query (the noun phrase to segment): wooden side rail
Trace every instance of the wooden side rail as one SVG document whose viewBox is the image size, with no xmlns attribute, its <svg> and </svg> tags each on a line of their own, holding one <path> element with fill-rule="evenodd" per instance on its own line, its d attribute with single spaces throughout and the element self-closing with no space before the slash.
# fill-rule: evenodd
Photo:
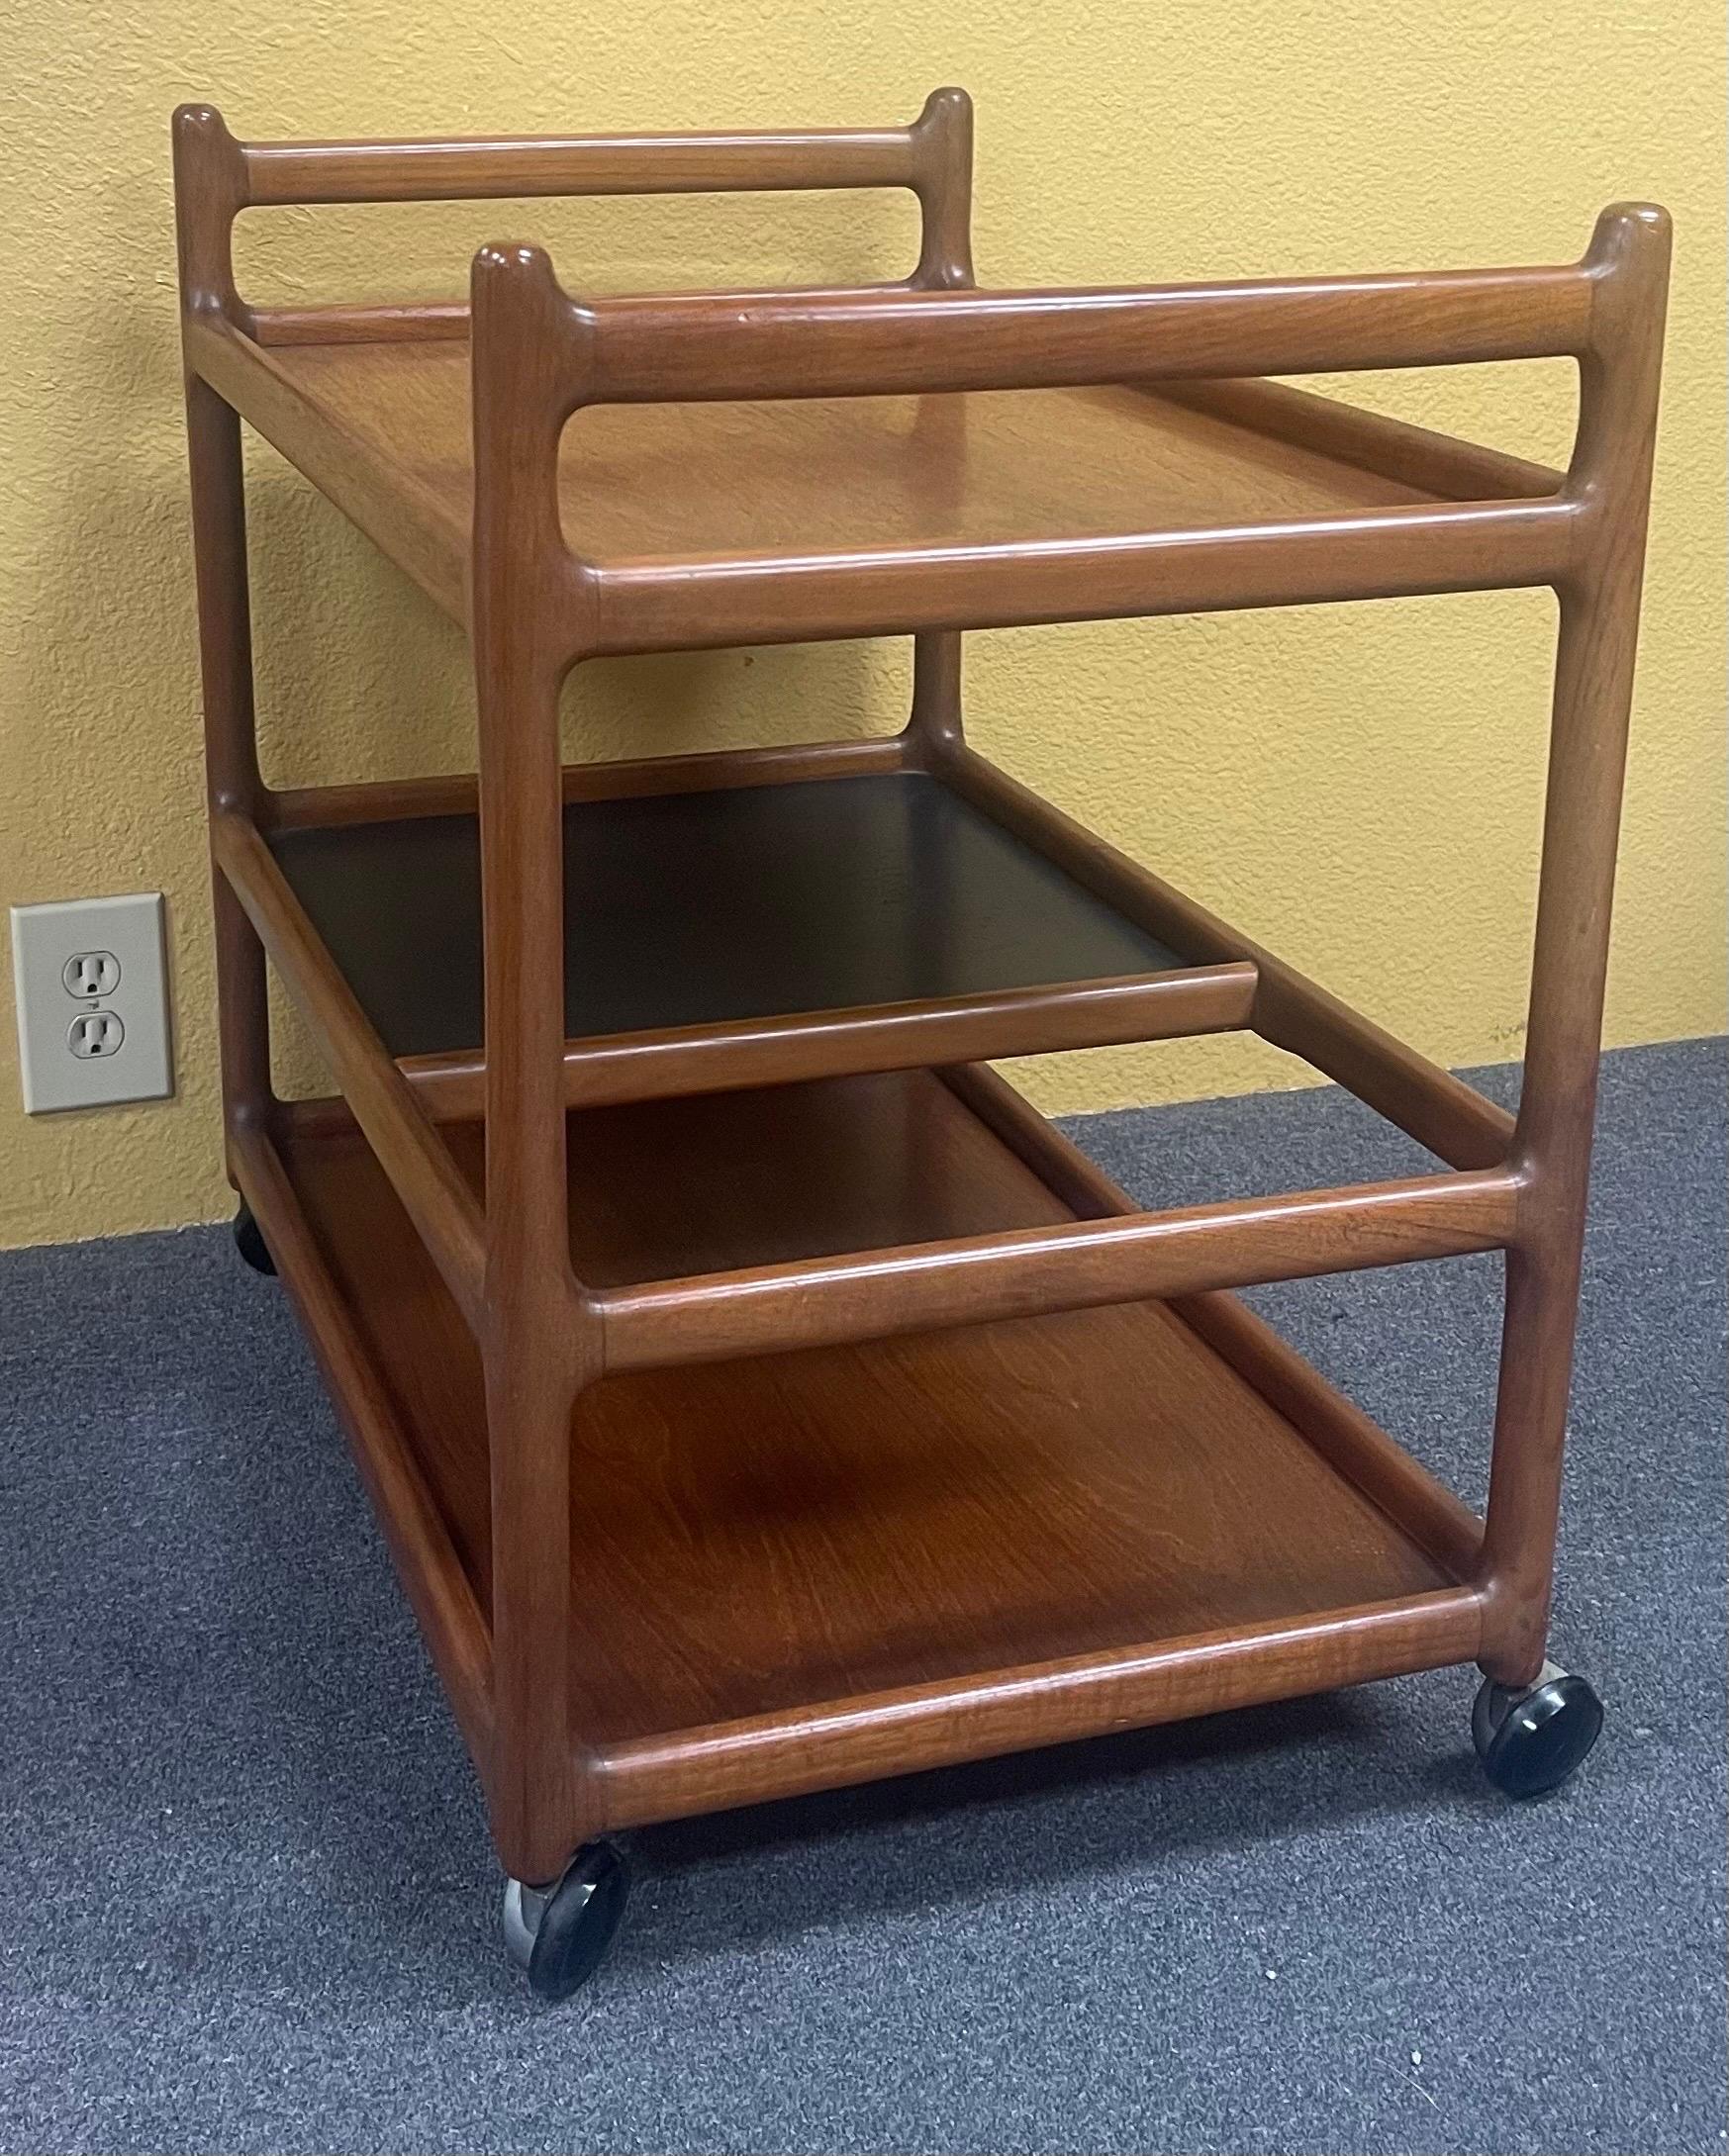
<svg viewBox="0 0 1729 2156">
<path fill-rule="evenodd" d="M 1229 961 L 1222 965 L 845 1009 L 618 1034 L 566 1043 L 563 1063 L 566 1105 L 589 1107 L 783 1084 L 831 1076 L 835 1071 L 878 1072 L 916 1068 L 952 1060 L 1032 1055 L 1239 1030 L 1249 1025 L 1256 998 L 1255 968 Z M 400 1065 L 424 1113 L 436 1122 L 470 1120 L 485 1112 L 486 1058 L 478 1052 L 404 1058 Z"/>
<path fill-rule="evenodd" d="M 270 1132 L 249 1126 L 236 1135 L 238 1184 L 263 1231 L 331 1388 L 401 1577 L 483 1779 L 488 1775 L 493 1734 L 492 1652 L 487 1621 L 392 1400 L 357 1329 L 352 1311 L 334 1285 Z"/>
<path fill-rule="evenodd" d="M 1496 449 L 1425 427 L 1302 388 L 1262 378 L 1159 384 L 1158 393 L 1165 401 L 1247 427 L 1285 443 L 1298 444 L 1333 459 L 1447 499 L 1463 501 L 1548 497 L 1566 487 L 1566 473 Z"/>
<path fill-rule="evenodd" d="M 794 745 L 698 751 L 687 754 L 563 766 L 561 797 L 567 802 L 709 791 L 895 772 L 909 768 L 907 735 L 899 733 Z M 268 830 L 476 812 L 479 785 L 473 772 L 434 777 L 264 791 L 258 822 Z"/>
<path fill-rule="evenodd" d="M 1330 1384 L 1238 1298 L 1225 1290 L 1211 1290 L 1173 1298 L 1172 1309 L 1252 1382 L 1341 1473 L 1433 1554 L 1456 1579 L 1474 1580 L 1481 1569 L 1483 1523 L 1441 1482 Z M 1129 1216 L 1139 1210 L 1132 1198 L 989 1066 L 952 1066 L 940 1074 L 946 1085 L 1083 1220 Z"/>
<path fill-rule="evenodd" d="M 1570 576 L 1579 552 L 1577 504 L 1564 498 L 1488 504 L 1455 502 L 1304 519 L 1096 538 L 938 548 L 913 546 L 793 556 L 766 554 L 710 556 L 697 565 L 648 562 L 599 568 L 566 558 L 560 621 L 569 658 L 1011 626 L 1550 586 Z"/>
<path fill-rule="evenodd" d="M 868 1340 L 980 1323 L 1509 1248 L 1516 1238 L 1522 1186 L 1517 1175 L 1500 1172 L 1413 1179 L 941 1241 L 884 1254 L 759 1267 L 605 1291 L 588 1299 L 600 1322 L 602 1365 L 609 1370 L 653 1367 Z"/>
<path fill-rule="evenodd" d="M 241 411 L 272 441 L 292 443 L 296 466 L 367 535 L 399 561 L 423 591 L 454 620 L 467 623 L 469 596 L 466 536 L 442 512 L 438 504 L 419 499 L 410 485 L 386 485 L 342 429 L 310 400 L 274 357 L 221 314 L 189 315 L 182 328 L 187 364 L 237 411 Z"/>
<path fill-rule="evenodd" d="M 464 340 L 471 334 L 471 310 L 466 301 L 352 304 L 250 308 L 247 332 L 257 344 L 269 347 L 437 340 Z M 860 286 L 814 286 L 807 289 L 813 297 L 839 297 L 874 291 L 903 291 L 918 289 L 916 273 L 906 278 Z M 758 297 L 761 288 L 747 288 L 731 294 L 717 292 L 705 296 L 738 300 Z"/>
<path fill-rule="evenodd" d="M 212 820 L 213 858 L 303 1013 L 365 1135 L 458 1306 L 476 1328 L 483 1313 L 485 1223 L 479 1203 L 307 919 L 290 886 L 254 826 L 242 815 L 220 811 Z"/>
<path fill-rule="evenodd" d="M 979 808 L 1059 864 L 1107 902 L 1124 910 L 1159 939 L 1199 964 L 1248 959 L 1258 970 L 1253 1028 L 1272 1044 L 1305 1059 L 1456 1169 L 1492 1169 L 1507 1159 L 1513 1143 L 1514 1117 L 1100 838 L 970 748 L 949 745 L 932 758 L 933 767 Z"/>
<path fill-rule="evenodd" d="M 1113 1652 L 1051 1661 L 986 1682 L 943 1682 L 618 1744 L 607 1751 L 603 1776 L 605 1824 L 627 1827 L 973 1760 L 1118 1729 L 1148 1726 L 1475 1658 L 1482 1633 L 1481 1600 L 1470 1588 L 1451 1588 L 1411 1598 Z"/>
</svg>

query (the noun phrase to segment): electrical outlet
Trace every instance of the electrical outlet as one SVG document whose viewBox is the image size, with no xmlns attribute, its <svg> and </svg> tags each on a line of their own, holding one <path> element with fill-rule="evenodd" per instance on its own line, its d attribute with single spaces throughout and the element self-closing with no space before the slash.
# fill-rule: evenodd
<svg viewBox="0 0 1729 2156">
<path fill-rule="evenodd" d="M 163 940 L 163 902 L 160 892 L 11 907 L 12 944 L 24 1104 L 28 1113 L 162 1097 L 172 1091 Z"/>
<path fill-rule="evenodd" d="M 78 998 L 100 998 L 112 996 L 121 980 L 120 965 L 114 954 L 104 951 L 82 951 L 72 954 L 62 970 L 62 981 L 68 994 Z"/>
<path fill-rule="evenodd" d="M 122 1021 L 113 1011 L 95 1010 L 74 1018 L 67 1030 L 67 1045 L 74 1057 L 84 1060 L 113 1056 L 125 1045 L 125 1029 Z"/>
</svg>

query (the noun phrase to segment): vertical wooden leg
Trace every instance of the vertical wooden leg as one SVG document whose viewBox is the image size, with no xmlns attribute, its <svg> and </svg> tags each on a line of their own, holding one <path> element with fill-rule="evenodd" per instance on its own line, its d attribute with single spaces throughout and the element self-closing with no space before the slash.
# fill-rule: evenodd
<svg viewBox="0 0 1729 2156">
<path fill-rule="evenodd" d="M 210 386 L 192 375 L 186 385 L 192 520 L 201 656 L 208 800 L 211 812 L 231 809 L 255 815 L 261 790 L 256 755 L 243 470 L 238 416 Z M 243 1124 L 263 1118 L 271 1103 L 265 961 L 261 946 L 220 868 L 212 864 L 221 1078 L 228 1139 Z"/>
<path fill-rule="evenodd" d="M 535 1885 L 553 1879 L 584 1832 L 569 1713 L 571 1534 L 571 1421 L 588 1344 L 571 1308 L 560 1102 L 557 1181 L 545 1178 L 540 1198 L 519 1210 L 495 1200 L 492 1189 L 524 1191 L 513 1163 L 536 1128 L 544 1148 L 545 1129 L 519 1118 L 513 1133 L 494 1108 L 488 1116 L 489 1261 L 483 1355 L 490 1453 L 494 1742 L 487 1782 L 494 1838 L 508 1873 Z M 556 1246 L 550 1234 L 556 1199 Z"/>
<path fill-rule="evenodd" d="M 928 768 L 963 745 L 962 683 L 962 631 L 933 631 L 914 636 L 914 663 L 912 706 L 905 737 L 910 759 L 915 766 Z"/>
<path fill-rule="evenodd" d="M 570 1269 L 563 1086 L 563 859 L 556 679 L 534 672 L 526 654 L 493 648 L 481 675 L 480 801 L 486 969 L 488 1258 L 483 1338 L 491 1465 L 495 1747 L 489 1790 L 499 1852 L 510 1874 L 534 1884 L 556 1875 L 572 1848 L 577 1796 L 569 1720 L 571 1419 L 576 1393 L 590 1375 L 590 1342 Z"/>
<path fill-rule="evenodd" d="M 921 253 L 912 282 L 919 289 L 954 290 L 971 288 L 975 281 L 971 235 L 973 114 L 971 100 L 961 89 L 944 88 L 930 94 L 913 132 L 922 169 L 917 188 L 921 209 Z M 914 674 L 912 711 L 904 739 L 910 763 L 927 770 L 963 745 L 961 695 L 962 631 L 925 632 L 914 637 Z M 947 457 L 961 453 L 956 477 L 964 466 L 964 401 L 938 398 L 921 403 L 919 413 L 947 434 Z"/>
<path fill-rule="evenodd" d="M 1535 1680 L 1545 1656 L 1577 1311 L 1579 1269 L 1561 1246 L 1566 1237 L 1557 1230 L 1551 1253 L 1508 1252 L 1499 1381 L 1484 1568 L 1489 1594 L 1481 1663 L 1486 1673 L 1506 1686 L 1521 1687 Z"/>
<path fill-rule="evenodd" d="M 566 310 L 545 257 L 531 250 L 482 248 L 471 277 L 475 464 L 472 640 L 476 678 L 485 1000 L 486 1272 L 481 1331 L 490 1441 L 494 1738 L 487 1780 L 495 1840 L 508 1873 L 532 1885 L 556 1875 L 584 1829 L 570 1721 L 571 1414 L 577 1393 L 599 1370 L 598 1326 L 571 1272 L 564 1095 L 564 870 L 559 697 L 563 666 L 547 647 L 545 625 L 565 555 L 558 517 L 555 462 L 565 411 L 558 378 Z"/>
<path fill-rule="evenodd" d="M 1526 1068 L 1513 1159 L 1529 1181 L 1520 1245 L 1507 1254 L 1503 1338 L 1484 1562 L 1490 1593 L 1491 1621 L 1484 1667 L 1502 1684 L 1531 1682 L 1544 1659 L 1581 1272 L 1637 603 L 1589 586 L 1563 595 Z"/>
<path fill-rule="evenodd" d="M 1660 211 L 1634 207 L 1605 212 L 1586 261 L 1594 280 L 1591 341 L 1582 360 L 1580 437 L 1569 482 L 1583 532 L 1579 567 L 1562 587 L 1540 884 L 1524 1078 L 1512 1158 L 1526 1184 L 1518 1246 L 1507 1254 L 1504 1328 L 1483 1564 L 1487 1599 L 1483 1667 L 1503 1686 L 1529 1684 L 1544 1662 L 1586 1208 L 1617 841 L 1631 703 L 1670 244 L 1668 222 Z"/>
<path fill-rule="evenodd" d="M 507 1873 L 532 1886 L 554 1879 L 583 1833 L 569 1720 L 570 1443 L 575 1390 L 565 1359 L 553 1348 L 560 1328 L 550 1312 L 531 1303 L 496 1320 L 485 1343 L 486 1396 L 492 1466 L 494 1743 L 487 1783 L 494 1840 Z"/>
</svg>

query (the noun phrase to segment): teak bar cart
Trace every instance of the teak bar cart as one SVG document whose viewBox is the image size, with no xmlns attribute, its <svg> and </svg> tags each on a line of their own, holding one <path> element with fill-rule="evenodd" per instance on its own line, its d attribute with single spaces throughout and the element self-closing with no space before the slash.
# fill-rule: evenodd
<svg viewBox="0 0 1729 2156">
<path fill-rule="evenodd" d="M 1079 291 L 977 291 L 969 253 L 971 107 L 946 89 L 908 128 L 637 138 L 240 144 L 208 107 L 176 114 L 174 143 L 229 1163 L 243 1252 L 285 1279 L 336 1399 L 486 1792 L 506 1885 L 506 1937 L 542 1994 L 568 1992 L 605 1951 L 626 1891 L 616 1829 L 1441 1665 L 1482 1665 L 1474 1734 L 1492 1778 L 1516 1794 L 1554 1786 L 1589 1747 L 1602 1718 L 1589 1686 L 1544 1659 L 1667 275 L 1668 220 L 1653 207 L 1610 208 L 1583 260 L 1566 266 Z M 1541 586 L 1560 602 L 1554 714 L 1523 1098 L 1510 1116 L 1015 784 L 965 741 L 960 631 L 987 626 Z M 257 205 L 867 187 L 912 189 L 923 214 L 916 269 L 890 287 L 571 300 L 537 248 L 483 247 L 466 304 L 254 309 L 235 289 L 231 227 Z M 255 758 L 240 421 L 244 418 L 470 632 L 478 701 L 475 777 L 271 791 Z M 1445 1173 L 1145 1213 L 984 1066 L 988 1058 L 1248 1027 L 1343 1083 L 1437 1155 Z M 1239 1284 L 1501 1250 L 1506 1316 L 1487 1519 L 1481 1522 L 1226 1292 Z M 913 638 L 912 716 L 896 738 L 563 767 L 557 702 L 569 669 L 593 655 L 891 634 Z M 1564 474 L 1259 377 L 1558 356 L 1579 362 L 1578 446 Z M 313 1028 L 340 1094 L 291 1103 L 270 1082 L 266 957 Z"/>
</svg>

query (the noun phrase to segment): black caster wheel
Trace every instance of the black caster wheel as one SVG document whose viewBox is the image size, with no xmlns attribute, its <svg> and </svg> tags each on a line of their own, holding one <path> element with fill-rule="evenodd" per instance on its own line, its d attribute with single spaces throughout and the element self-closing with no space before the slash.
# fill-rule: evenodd
<svg viewBox="0 0 1729 2156">
<path fill-rule="evenodd" d="M 1604 1721 L 1601 1704 L 1587 1680 L 1546 1662 L 1535 1683 L 1524 1689 L 1505 1687 L 1486 1679 L 1476 1697 L 1472 1719 L 1473 1741 L 1490 1782 L 1513 1798 L 1533 1798 L 1557 1788 L 1575 1772 L 1595 1744 Z"/>
<path fill-rule="evenodd" d="M 504 1898 L 504 1929 L 507 1948 L 539 1998 L 552 2002 L 565 2000 L 589 1979 L 606 1955 L 622 1922 L 629 1890 L 629 1871 L 622 1851 L 610 1841 L 596 1841 L 581 1846 L 556 1884 L 535 1890 L 513 1877 L 507 1881 Z"/>
<path fill-rule="evenodd" d="M 238 1252 L 246 1265 L 256 1271 L 267 1276 L 275 1276 L 277 1268 L 260 1231 L 248 1208 L 241 1203 L 231 1227 Z"/>
</svg>

